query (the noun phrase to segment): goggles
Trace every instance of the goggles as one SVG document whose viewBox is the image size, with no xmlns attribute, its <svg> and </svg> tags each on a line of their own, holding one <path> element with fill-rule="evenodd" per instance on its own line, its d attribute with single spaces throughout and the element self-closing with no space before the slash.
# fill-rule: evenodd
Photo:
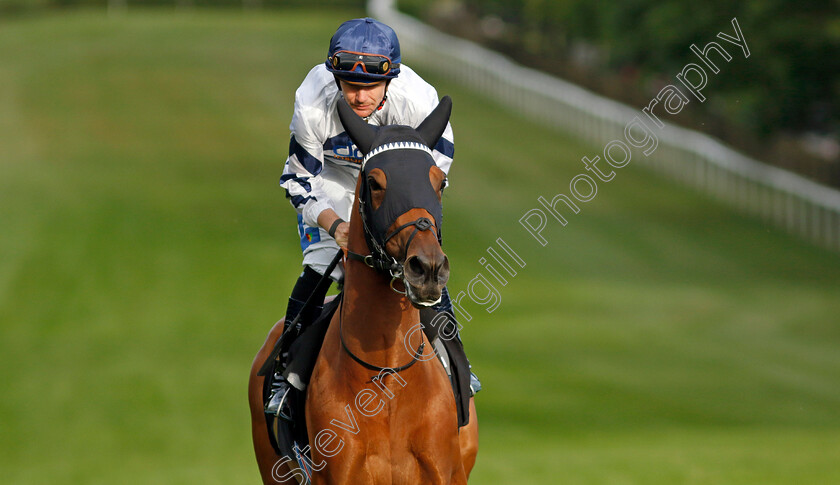
<svg viewBox="0 0 840 485">
<path fill-rule="evenodd" d="M 357 66 L 361 65 L 364 72 L 368 74 L 384 75 L 389 73 L 392 69 L 393 65 L 390 59 L 384 55 L 368 54 L 360 53 L 349 51 L 337 51 L 329 60 L 334 70 L 353 72 Z"/>
</svg>

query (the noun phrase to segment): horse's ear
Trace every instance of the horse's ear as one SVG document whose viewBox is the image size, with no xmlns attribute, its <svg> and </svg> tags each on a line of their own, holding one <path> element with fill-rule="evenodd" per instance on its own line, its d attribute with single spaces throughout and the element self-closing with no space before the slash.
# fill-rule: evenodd
<svg viewBox="0 0 840 485">
<path fill-rule="evenodd" d="M 444 96 L 440 101 L 438 105 L 418 127 L 416 131 L 419 133 L 429 148 L 434 148 L 440 138 L 445 130 L 451 113 L 452 103 L 450 96 Z"/>
<path fill-rule="evenodd" d="M 346 131 L 356 146 L 363 154 L 367 154 L 371 150 L 374 139 L 378 131 L 366 122 L 354 112 L 345 99 L 339 98 L 337 106 L 339 117 Z"/>
</svg>

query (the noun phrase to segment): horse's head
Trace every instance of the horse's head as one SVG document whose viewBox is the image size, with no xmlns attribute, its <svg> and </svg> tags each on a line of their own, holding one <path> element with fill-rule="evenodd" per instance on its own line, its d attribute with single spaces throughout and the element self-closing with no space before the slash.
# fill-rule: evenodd
<svg viewBox="0 0 840 485">
<path fill-rule="evenodd" d="M 344 99 L 339 99 L 338 110 L 340 118 L 348 134 L 364 156 L 356 194 L 364 234 L 371 256 L 366 260 L 370 266 L 387 273 L 394 279 L 402 279 L 409 299 L 416 306 L 430 306 L 440 301 L 442 290 L 449 278 L 449 262 L 440 245 L 440 230 L 442 219 L 441 195 L 446 179 L 444 172 L 436 166 L 431 151 L 445 130 L 451 110 L 451 99 L 445 96 L 438 106 L 416 130 L 408 126 L 394 125 L 377 128 L 368 124 L 354 113 Z"/>
</svg>

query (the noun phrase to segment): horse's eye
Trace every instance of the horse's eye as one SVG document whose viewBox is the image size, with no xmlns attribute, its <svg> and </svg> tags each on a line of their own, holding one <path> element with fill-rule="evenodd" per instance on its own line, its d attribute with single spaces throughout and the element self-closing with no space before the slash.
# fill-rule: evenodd
<svg viewBox="0 0 840 485">
<path fill-rule="evenodd" d="M 368 182 L 371 189 L 375 191 L 382 190 L 382 188 L 380 184 L 371 176 L 372 177 L 368 177 Z"/>
</svg>

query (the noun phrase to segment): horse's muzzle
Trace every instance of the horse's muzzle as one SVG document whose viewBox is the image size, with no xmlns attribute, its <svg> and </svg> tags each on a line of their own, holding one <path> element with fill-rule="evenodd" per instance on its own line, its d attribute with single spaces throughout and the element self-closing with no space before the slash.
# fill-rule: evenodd
<svg viewBox="0 0 840 485">
<path fill-rule="evenodd" d="M 404 265 L 404 279 L 407 295 L 413 304 L 418 307 L 432 306 L 440 301 L 443 289 L 448 281 L 450 272 L 448 257 L 437 246 L 436 250 L 426 251 L 419 251 L 406 258 Z"/>
</svg>

